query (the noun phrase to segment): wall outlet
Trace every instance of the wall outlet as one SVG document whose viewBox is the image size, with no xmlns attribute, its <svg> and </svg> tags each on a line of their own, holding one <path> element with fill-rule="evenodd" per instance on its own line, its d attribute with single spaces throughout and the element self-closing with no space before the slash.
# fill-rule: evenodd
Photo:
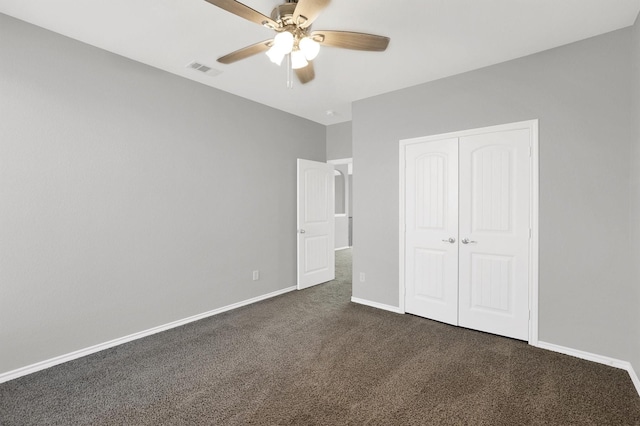
<svg viewBox="0 0 640 426">
<path fill-rule="evenodd" d="M 253 279 L 254 281 L 259 280 L 259 270 L 254 270 L 253 273 Z"/>
<path fill-rule="evenodd" d="M 359 277 L 359 281 L 361 282 L 365 282 L 365 274 L 364 272 L 360 272 Z"/>
</svg>

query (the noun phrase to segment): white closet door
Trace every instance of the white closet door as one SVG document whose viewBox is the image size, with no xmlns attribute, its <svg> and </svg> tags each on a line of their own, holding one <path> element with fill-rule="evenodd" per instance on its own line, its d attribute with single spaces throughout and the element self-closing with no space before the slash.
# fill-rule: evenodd
<svg viewBox="0 0 640 426">
<path fill-rule="evenodd" d="M 459 257 L 459 325 L 478 330 L 524 340 L 528 340 L 529 300 L 530 181 L 530 133 L 528 129 L 488 133 L 460 138 L 459 147 L 460 152 Z"/>
<path fill-rule="evenodd" d="M 405 153 L 406 172 L 405 177 L 405 222 L 406 226 L 405 243 L 405 312 L 456 325 L 458 318 L 458 139 L 449 139 L 431 142 L 407 145 Z"/>
</svg>

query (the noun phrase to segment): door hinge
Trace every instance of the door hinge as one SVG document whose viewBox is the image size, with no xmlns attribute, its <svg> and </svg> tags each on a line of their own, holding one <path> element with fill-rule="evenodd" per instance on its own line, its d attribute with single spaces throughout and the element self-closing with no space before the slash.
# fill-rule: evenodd
<svg viewBox="0 0 640 426">
<path fill-rule="evenodd" d="M 532 237 L 532 230 L 533 229 L 529 228 L 529 239 L 533 238 Z"/>
<path fill-rule="evenodd" d="M 532 157 L 532 146 L 530 146 L 529 149 L 529 157 Z"/>
</svg>

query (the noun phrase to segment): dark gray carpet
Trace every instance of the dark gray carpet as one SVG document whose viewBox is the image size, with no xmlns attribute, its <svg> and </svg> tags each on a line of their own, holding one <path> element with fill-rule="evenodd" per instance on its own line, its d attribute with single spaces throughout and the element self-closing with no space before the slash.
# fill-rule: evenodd
<svg viewBox="0 0 640 426">
<path fill-rule="evenodd" d="M 454 327 L 407 315 L 398 315 L 350 303 L 350 251 L 337 252 L 338 280 L 303 291 L 294 292 L 130 343 L 0 385 L 0 425 L 92 424 L 145 425 L 176 424 L 260 424 L 331 425 L 335 424 L 498 425 L 552 424 L 567 425 L 640 425 L 640 399 L 625 371 L 530 347 L 526 343 Z"/>
</svg>

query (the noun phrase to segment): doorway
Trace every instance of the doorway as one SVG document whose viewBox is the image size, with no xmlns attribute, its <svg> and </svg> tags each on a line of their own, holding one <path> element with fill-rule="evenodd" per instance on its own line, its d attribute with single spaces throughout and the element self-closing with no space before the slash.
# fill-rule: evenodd
<svg viewBox="0 0 640 426">
<path fill-rule="evenodd" d="M 352 158 L 343 158 L 345 159 L 330 160 L 326 162 L 334 166 L 335 182 L 335 243 L 335 250 L 343 250 L 352 247 L 352 228 L 353 224 L 352 203 L 352 179 L 353 173 Z"/>
<path fill-rule="evenodd" d="M 400 299 L 401 311 L 456 325 L 528 341 L 534 345 L 537 340 L 537 234 L 538 213 L 537 120 L 400 141 Z"/>
</svg>

